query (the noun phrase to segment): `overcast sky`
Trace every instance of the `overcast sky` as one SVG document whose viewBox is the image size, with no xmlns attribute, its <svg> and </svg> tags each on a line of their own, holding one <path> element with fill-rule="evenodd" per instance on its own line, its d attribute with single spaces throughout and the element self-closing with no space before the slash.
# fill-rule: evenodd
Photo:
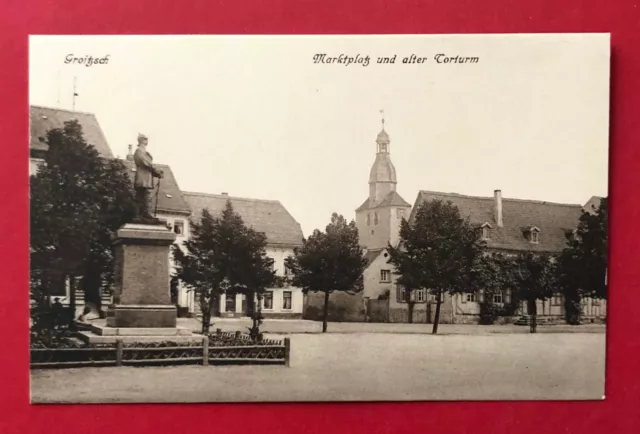
<svg viewBox="0 0 640 434">
<path fill-rule="evenodd" d="M 30 39 L 30 104 L 71 109 L 74 76 L 77 80 L 76 110 L 95 113 L 114 154 L 124 157 L 139 132 L 147 135 L 155 163 L 170 164 L 182 190 L 279 200 L 301 224 L 306 236 L 315 228 L 324 228 L 334 210 L 351 219 L 368 194 L 368 175 L 376 153 L 375 137 L 381 128 L 380 109 L 385 109 L 386 129 L 391 138 L 391 158 L 397 170 L 399 193 L 412 205 L 420 189 L 491 197 L 494 189 L 502 189 L 504 197 L 583 204 L 593 195 L 607 195 L 609 84 L 609 40 L 607 35 L 469 36 L 377 36 L 373 37 L 313 36 L 200 37 L 196 36 L 35 36 Z M 370 65 L 313 64 L 317 53 L 371 56 Z M 77 57 L 109 55 L 109 63 L 90 66 L 64 63 L 69 54 Z M 478 63 L 436 64 L 433 55 L 479 57 Z M 423 64 L 403 64 L 401 59 L 412 54 L 429 59 Z M 396 55 L 396 64 L 376 64 L 377 57 Z"/>
</svg>

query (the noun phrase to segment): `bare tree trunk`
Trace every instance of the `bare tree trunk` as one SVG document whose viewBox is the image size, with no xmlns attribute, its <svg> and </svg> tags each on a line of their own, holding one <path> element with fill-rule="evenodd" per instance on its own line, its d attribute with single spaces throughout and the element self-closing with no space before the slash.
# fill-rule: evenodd
<svg viewBox="0 0 640 434">
<path fill-rule="evenodd" d="M 441 301 L 442 291 L 440 288 L 437 293 L 436 308 L 432 332 L 432 334 L 437 334 L 440 315 Z"/>
<path fill-rule="evenodd" d="M 531 313 L 530 318 L 530 333 L 536 333 L 537 327 L 537 304 L 535 299 L 531 300 L 529 300 L 529 304 L 530 308 L 529 309 Z"/>
<path fill-rule="evenodd" d="M 575 325 L 579 325 L 581 312 L 580 305 L 580 296 L 575 290 L 570 292 L 565 292 L 564 297 L 565 320 L 568 324 Z"/>
<path fill-rule="evenodd" d="M 76 309 L 77 305 L 76 296 L 76 289 L 75 280 L 71 277 L 65 276 L 63 279 L 62 285 L 64 285 L 66 290 L 67 279 L 69 279 L 69 285 L 70 303 L 69 301 L 70 318 L 69 327 L 73 328 L 76 317 Z"/>
<path fill-rule="evenodd" d="M 322 331 L 324 334 L 327 330 L 328 309 L 329 301 L 329 291 L 325 292 L 324 304 L 323 315 L 323 322 Z"/>
<path fill-rule="evenodd" d="M 212 294 L 207 301 L 205 293 L 201 293 L 200 300 L 200 304 L 202 315 L 202 335 L 208 335 L 210 326 L 211 318 L 211 313 L 215 302 L 217 298 Z"/>
<path fill-rule="evenodd" d="M 414 304 L 416 304 L 412 301 L 408 301 L 408 323 L 413 323 L 413 318 Z"/>
</svg>

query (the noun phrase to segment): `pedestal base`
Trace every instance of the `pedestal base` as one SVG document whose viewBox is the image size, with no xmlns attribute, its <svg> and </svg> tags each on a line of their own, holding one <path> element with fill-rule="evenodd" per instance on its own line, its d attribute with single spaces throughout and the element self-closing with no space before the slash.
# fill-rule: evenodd
<svg viewBox="0 0 640 434">
<path fill-rule="evenodd" d="M 176 327 L 177 321 L 177 308 L 172 305 L 115 305 L 109 307 L 107 311 L 107 321 L 106 325 L 109 327 L 126 328 L 172 328 Z"/>
<path fill-rule="evenodd" d="M 179 327 L 151 328 L 125 327 L 110 327 L 100 323 L 79 323 L 78 327 L 82 330 L 78 332 L 78 338 L 87 343 L 92 344 L 115 344 L 118 339 L 126 343 L 139 342 L 143 343 L 158 342 L 189 343 L 198 342 L 202 342 L 202 335 L 194 334 L 190 329 Z"/>
</svg>

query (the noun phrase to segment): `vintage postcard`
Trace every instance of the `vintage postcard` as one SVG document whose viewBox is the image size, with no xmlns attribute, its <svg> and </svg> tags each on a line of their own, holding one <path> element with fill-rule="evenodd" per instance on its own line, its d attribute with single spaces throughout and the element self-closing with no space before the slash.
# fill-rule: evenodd
<svg viewBox="0 0 640 434">
<path fill-rule="evenodd" d="M 488 400 L 599 400 L 605 397 L 605 338 L 607 311 L 607 223 L 610 39 L 608 34 L 499 34 L 491 35 L 227 36 L 31 36 L 29 71 L 30 136 L 30 362 L 32 403 L 53 403 Z"/>
</svg>

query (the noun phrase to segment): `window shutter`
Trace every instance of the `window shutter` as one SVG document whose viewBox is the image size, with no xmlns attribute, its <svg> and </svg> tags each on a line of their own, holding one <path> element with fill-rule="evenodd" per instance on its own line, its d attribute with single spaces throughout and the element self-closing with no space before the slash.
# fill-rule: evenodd
<svg viewBox="0 0 640 434">
<path fill-rule="evenodd" d="M 510 304 L 511 302 L 511 291 L 510 289 L 506 289 L 504 292 L 504 303 L 506 304 Z"/>
<path fill-rule="evenodd" d="M 461 299 L 462 304 L 467 302 L 467 293 L 462 293 L 461 296 L 462 301 Z"/>
<path fill-rule="evenodd" d="M 479 303 L 483 303 L 484 301 L 484 290 L 482 289 L 481 288 L 478 292 L 478 301 Z"/>
</svg>

